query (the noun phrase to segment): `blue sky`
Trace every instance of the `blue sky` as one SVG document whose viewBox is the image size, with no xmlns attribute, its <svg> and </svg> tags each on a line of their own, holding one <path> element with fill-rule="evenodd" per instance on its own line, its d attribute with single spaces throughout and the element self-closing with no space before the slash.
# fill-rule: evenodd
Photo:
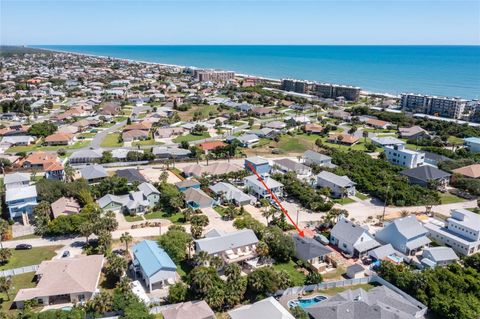
<svg viewBox="0 0 480 319">
<path fill-rule="evenodd" d="M 480 1 L 419 0 L 343 1 L 310 0 L 306 1 L 274 0 L 261 1 L 249 0 L 152 0 L 148 1 L 136 0 L 99 1 L 91 0 L 60 0 L 54 1 L 0 0 L 0 43 L 5 44 L 476 44 L 480 44 Z"/>
</svg>

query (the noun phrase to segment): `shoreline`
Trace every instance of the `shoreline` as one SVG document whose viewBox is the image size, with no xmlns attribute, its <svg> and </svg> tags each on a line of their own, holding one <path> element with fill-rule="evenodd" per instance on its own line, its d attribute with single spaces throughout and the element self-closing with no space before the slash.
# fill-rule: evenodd
<svg viewBox="0 0 480 319">
<path fill-rule="evenodd" d="M 139 60 L 132 59 L 126 58 L 120 58 L 108 56 L 93 54 L 76 52 L 56 49 L 40 47 L 24 45 L 23 47 L 42 50 L 52 52 L 67 54 L 98 58 L 105 59 L 113 59 L 130 63 L 141 63 L 149 65 L 154 65 L 166 67 L 173 67 L 185 69 L 186 68 L 197 68 L 202 69 L 199 67 L 173 64 L 169 64 L 160 62 L 155 62 Z M 396 99 L 400 99 L 400 94 L 396 94 L 385 92 L 374 92 L 361 89 L 360 94 L 366 96 L 382 96 L 386 98 Z M 236 77 L 245 78 L 255 78 L 268 81 L 281 83 L 282 79 L 253 75 L 238 73 L 232 70 L 227 70 L 234 72 Z M 421 94 L 424 95 L 432 95 L 430 94 Z M 304 79 L 296 79 L 299 80 L 306 80 Z M 283 92 L 288 93 L 287 90 Z M 330 83 L 333 84 L 339 84 L 337 83 Z"/>
</svg>

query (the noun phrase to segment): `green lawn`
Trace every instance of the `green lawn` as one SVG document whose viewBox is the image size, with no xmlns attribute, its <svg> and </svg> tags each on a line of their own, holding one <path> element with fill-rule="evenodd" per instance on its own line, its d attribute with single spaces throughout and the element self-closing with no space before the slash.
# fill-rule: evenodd
<svg viewBox="0 0 480 319">
<path fill-rule="evenodd" d="M 336 268 L 336 270 L 332 272 L 327 272 L 329 273 L 322 274 L 323 279 L 325 280 L 342 279 L 341 275 L 346 272 L 346 269 L 343 267 L 338 267 L 340 268 Z"/>
<path fill-rule="evenodd" d="M 217 106 L 213 105 L 192 105 L 190 109 L 184 112 L 178 112 L 179 118 L 183 121 L 187 121 L 192 120 L 195 112 L 200 112 L 200 119 L 205 119 L 209 117 L 211 112 L 215 114 L 215 115 L 219 113 L 218 112 Z"/>
<path fill-rule="evenodd" d="M 40 143 L 32 145 L 26 146 L 17 146 L 11 147 L 6 151 L 7 153 L 30 152 L 39 150 L 44 151 L 55 151 L 61 149 L 70 150 L 82 148 L 87 146 L 91 143 L 88 141 L 78 141 L 71 145 L 48 146 L 44 146 Z"/>
<path fill-rule="evenodd" d="M 6 264 L 0 266 L 0 270 L 12 269 L 27 266 L 35 265 L 40 263 L 45 260 L 50 260 L 56 255 L 55 250 L 61 249 L 62 245 L 54 245 L 56 246 L 34 247 L 29 250 L 12 250 L 12 256 Z"/>
<path fill-rule="evenodd" d="M 226 208 L 218 205 L 214 207 L 214 209 L 219 215 L 223 217 L 225 215 L 224 213 L 225 209 Z"/>
<path fill-rule="evenodd" d="M 102 141 L 100 146 L 103 147 L 121 147 L 123 146 L 123 142 L 119 142 L 120 137 L 120 133 L 110 133 L 112 134 L 107 134 L 107 135 Z"/>
<path fill-rule="evenodd" d="M 19 289 L 26 288 L 34 288 L 36 285 L 33 280 L 35 273 L 31 271 L 30 273 L 26 273 L 18 275 L 12 277 L 12 285 L 9 291 L 8 296 L 4 293 L 0 293 L 1 304 L 2 310 L 6 311 L 10 310 L 13 300 Z"/>
<path fill-rule="evenodd" d="M 354 203 L 355 201 L 352 199 L 348 197 L 344 197 L 346 198 L 336 199 L 334 199 L 333 202 L 343 205 L 350 204 L 350 203 Z"/>
<path fill-rule="evenodd" d="M 462 145 L 464 144 L 464 140 L 461 138 L 460 138 L 453 136 L 449 136 L 447 140 L 449 142 L 447 143 L 458 145 Z"/>
<path fill-rule="evenodd" d="M 103 123 L 103 124 L 98 127 L 100 128 L 109 128 L 115 125 L 115 123 L 107 122 Z"/>
<path fill-rule="evenodd" d="M 124 215 L 126 221 L 129 222 L 135 222 L 145 220 L 141 217 L 143 216 L 137 215 L 132 216 L 130 215 Z"/>
<path fill-rule="evenodd" d="M 278 263 L 273 265 L 274 269 L 278 271 L 282 270 L 288 273 L 292 281 L 292 285 L 295 286 L 299 286 L 304 285 L 305 279 L 306 276 L 301 272 L 299 272 L 296 268 L 297 265 L 292 261 L 287 262 L 289 263 Z"/>
<path fill-rule="evenodd" d="M 115 118 L 114 116 L 114 121 L 117 123 L 125 121 L 129 118 L 125 116 L 116 116 Z"/>
<path fill-rule="evenodd" d="M 177 143 L 181 143 L 182 141 L 186 141 L 188 142 L 200 140 L 205 139 L 210 137 L 210 135 L 208 132 L 204 132 L 200 135 L 196 135 L 190 134 L 176 137 L 174 140 L 173 138 L 173 142 Z"/>
<path fill-rule="evenodd" d="M 163 144 L 163 143 L 155 141 L 154 139 L 147 139 L 149 140 L 136 141 L 132 143 L 132 146 L 136 146 L 138 145 L 142 146 L 155 145 L 159 145 Z"/>
<path fill-rule="evenodd" d="M 439 193 L 441 202 L 441 204 L 449 204 L 463 202 L 467 200 L 452 194 L 448 193 Z"/>
<path fill-rule="evenodd" d="M 92 138 L 98 133 L 94 133 L 86 132 L 87 133 L 83 133 L 79 134 L 79 137 L 88 138 Z"/>
<path fill-rule="evenodd" d="M 357 191 L 355 196 L 360 199 L 363 200 L 365 200 L 369 198 L 368 196 L 362 193 L 358 192 Z"/>
<path fill-rule="evenodd" d="M 154 219 L 167 219 L 171 221 L 172 223 L 177 224 L 183 224 L 185 223 L 184 216 L 182 212 L 177 212 L 173 214 L 170 214 L 166 212 L 158 211 L 157 212 L 149 213 L 144 215 L 144 216 L 147 220 Z"/>
</svg>

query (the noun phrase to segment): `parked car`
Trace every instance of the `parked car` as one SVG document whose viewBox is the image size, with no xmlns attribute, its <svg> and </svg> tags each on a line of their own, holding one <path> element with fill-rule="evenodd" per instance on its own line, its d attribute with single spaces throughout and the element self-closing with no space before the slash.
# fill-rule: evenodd
<svg viewBox="0 0 480 319">
<path fill-rule="evenodd" d="M 64 251 L 62 255 L 62 258 L 70 257 L 70 251 L 66 250 L 68 251 Z"/>
<path fill-rule="evenodd" d="M 32 245 L 28 244 L 20 244 L 16 246 L 15 249 L 18 250 L 28 250 L 32 249 Z"/>
</svg>

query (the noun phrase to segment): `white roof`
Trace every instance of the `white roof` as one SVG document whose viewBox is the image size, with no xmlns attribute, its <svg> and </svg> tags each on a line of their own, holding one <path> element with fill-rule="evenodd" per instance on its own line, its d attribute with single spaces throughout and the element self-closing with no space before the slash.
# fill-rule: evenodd
<svg viewBox="0 0 480 319">
<path fill-rule="evenodd" d="M 28 186 L 17 188 L 11 188 L 6 190 L 5 200 L 8 202 L 11 201 L 24 199 L 29 198 L 36 197 L 37 195 L 36 187 L 33 184 L 32 186 Z"/>
<path fill-rule="evenodd" d="M 288 310 L 283 307 L 277 300 L 272 297 L 269 297 L 250 305 L 246 305 L 241 307 L 234 310 L 229 311 L 228 313 L 232 319 L 254 319 L 258 318 L 273 319 L 295 319 Z"/>
</svg>

